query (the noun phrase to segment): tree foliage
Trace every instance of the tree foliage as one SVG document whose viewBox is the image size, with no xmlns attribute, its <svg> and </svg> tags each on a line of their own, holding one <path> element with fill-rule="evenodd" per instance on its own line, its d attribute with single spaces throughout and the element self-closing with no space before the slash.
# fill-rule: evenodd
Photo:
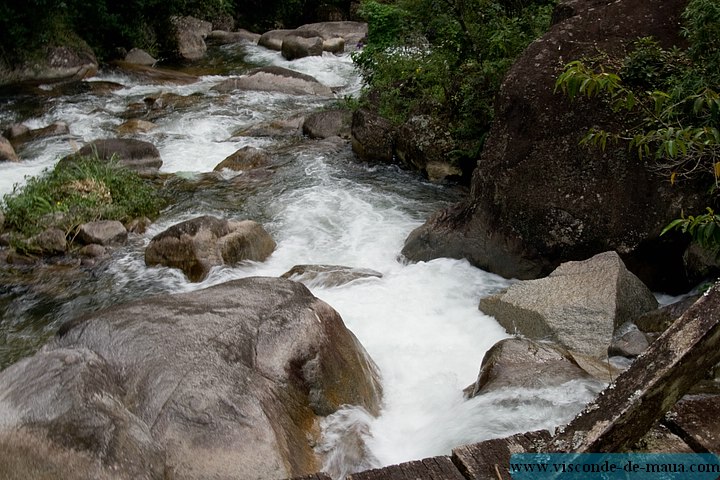
<svg viewBox="0 0 720 480">
<path fill-rule="evenodd" d="M 121 0 L 26 0 L 22 1 L 0 0 L 0 60 L 11 66 L 18 64 L 27 59 L 29 54 L 52 44 L 64 45 L 69 37 L 78 36 L 92 47 L 101 59 L 111 58 L 118 48 L 142 48 L 155 55 L 162 55 L 167 47 L 164 41 L 167 37 L 170 17 L 174 15 L 188 15 L 211 21 L 222 16 L 229 16 L 235 19 L 239 26 L 257 31 L 281 27 L 291 27 L 316 20 L 321 10 L 334 8 L 345 12 L 349 11 L 350 0 Z"/>
<path fill-rule="evenodd" d="M 354 58 L 368 86 L 367 97 L 378 96 L 380 114 L 396 123 L 403 123 L 411 114 L 426 113 L 442 118 L 456 141 L 469 144 L 469 150 L 476 153 L 491 123 L 493 98 L 507 69 L 528 44 L 548 29 L 553 1 L 504 2 L 495 0 L 399 0 L 388 3 L 366 0 L 361 4 L 360 15 L 367 20 L 369 27 L 367 45 Z"/>
</svg>

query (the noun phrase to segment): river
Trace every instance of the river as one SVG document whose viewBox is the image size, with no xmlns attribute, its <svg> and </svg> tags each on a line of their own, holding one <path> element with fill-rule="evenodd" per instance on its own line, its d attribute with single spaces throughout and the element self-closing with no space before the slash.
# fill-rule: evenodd
<svg viewBox="0 0 720 480">
<path fill-rule="evenodd" d="M 27 175 L 37 174 L 86 141 L 115 136 L 127 105 L 164 91 L 194 98 L 192 104 L 156 119 L 157 128 L 139 137 L 158 146 L 177 199 L 143 235 L 133 236 L 127 246 L 113 250 L 111 260 L 78 276 L 77 269 L 55 265 L 26 282 L 0 286 L 0 364 L 4 366 L 36 349 L 64 322 L 89 311 L 151 295 L 194 290 L 238 278 L 255 275 L 278 276 L 297 264 L 334 264 L 375 269 L 384 276 L 331 288 L 309 284 L 314 294 L 334 306 L 380 368 L 384 389 L 384 406 L 378 419 L 351 408 L 326 419 L 324 449 L 330 452 L 336 474 L 447 453 L 453 446 L 540 428 L 552 428 L 572 418 L 597 392 L 597 384 L 573 382 L 554 389 L 500 391 L 465 401 L 461 390 L 475 380 L 484 353 L 507 333 L 492 318 L 480 313 L 478 299 L 508 285 L 509 281 L 475 268 L 465 261 L 445 259 L 410 264 L 398 256 L 407 235 L 433 211 L 460 198 L 462 190 L 428 183 L 416 174 L 393 166 L 364 164 L 355 157 L 348 145 L 290 137 L 233 137 L 233 132 L 273 119 L 285 118 L 331 104 L 334 100 L 254 92 L 225 95 L 210 90 L 229 73 L 236 74 L 258 65 L 279 65 L 309 74 L 337 91 L 337 98 L 356 95 L 361 85 L 349 55 L 313 57 L 287 62 L 278 54 L 253 45 L 213 47 L 208 65 L 221 58 L 225 70 L 201 76 L 200 82 L 185 86 L 142 85 L 122 74 L 102 73 L 95 79 L 121 83 L 124 87 L 107 96 L 95 96 L 86 93 L 54 97 L 35 103 L 22 98 L 3 98 L 0 126 L 20 121 L 35 129 L 59 120 L 69 123 L 71 135 L 41 140 L 21 149 L 22 164 L 0 163 L 0 194 L 6 194 Z M 266 262 L 214 269 L 204 283 L 189 283 L 178 270 L 145 267 L 142 252 L 152 237 L 174 223 L 203 214 L 255 220 L 263 224 L 277 242 L 277 250 Z M 275 160 L 271 175 L 250 181 L 239 175 L 208 173 L 227 156 L 246 145 L 266 149 Z M 373 461 L 360 465 L 347 464 L 343 454 L 342 432 L 361 426 Z"/>
</svg>

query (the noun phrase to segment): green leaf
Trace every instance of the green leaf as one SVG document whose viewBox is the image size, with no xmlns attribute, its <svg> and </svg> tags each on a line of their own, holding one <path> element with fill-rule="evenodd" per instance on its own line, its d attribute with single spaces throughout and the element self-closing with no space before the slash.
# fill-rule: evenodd
<svg viewBox="0 0 720 480">
<path fill-rule="evenodd" d="M 705 98 L 701 96 L 698 96 L 695 100 L 693 108 L 693 112 L 697 115 L 701 110 L 705 102 Z"/>
<path fill-rule="evenodd" d="M 659 235 L 663 235 L 667 233 L 668 231 L 676 229 L 681 225 L 685 223 L 686 223 L 686 219 L 682 218 L 679 218 L 674 220 L 665 227 L 663 229 Z"/>
</svg>

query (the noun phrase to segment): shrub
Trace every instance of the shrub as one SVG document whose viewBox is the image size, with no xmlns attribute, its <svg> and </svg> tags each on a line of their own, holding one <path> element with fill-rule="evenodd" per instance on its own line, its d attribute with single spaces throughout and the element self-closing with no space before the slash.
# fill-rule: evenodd
<svg viewBox="0 0 720 480">
<path fill-rule="evenodd" d="M 358 11 L 368 23 L 368 41 L 364 49 L 353 56 L 368 87 L 363 98 L 367 101 L 372 98 L 377 99 L 378 112 L 396 124 L 401 124 L 414 114 L 429 114 L 439 118 L 447 127 L 457 145 L 462 145 L 460 156 L 475 157 L 492 122 L 492 104 L 504 75 L 514 60 L 532 40 L 548 29 L 553 2 L 504 2 L 488 0 L 399 0 L 394 3 L 382 3 L 372 0 L 365 0 Z"/>
<path fill-rule="evenodd" d="M 15 187 L 12 193 L 3 197 L 3 209 L 5 213 L 5 226 L 28 237 L 50 227 L 59 227 L 69 234 L 82 223 L 97 220 L 116 220 L 125 221 L 141 216 L 157 217 L 163 201 L 151 185 L 133 172 L 121 167 L 115 162 L 100 161 L 95 157 L 84 157 L 75 162 L 61 162 L 55 169 L 29 179 L 23 187 Z"/>
</svg>

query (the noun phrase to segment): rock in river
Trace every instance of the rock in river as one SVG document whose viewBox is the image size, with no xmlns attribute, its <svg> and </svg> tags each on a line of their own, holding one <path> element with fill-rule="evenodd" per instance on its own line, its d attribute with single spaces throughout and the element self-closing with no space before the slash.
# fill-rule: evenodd
<svg viewBox="0 0 720 480">
<path fill-rule="evenodd" d="M 165 479 L 276 479 L 308 474 L 321 468 L 311 445 L 318 439 L 320 418 L 336 411 L 343 404 L 359 405 L 376 414 L 379 409 L 379 391 L 375 367 L 353 334 L 346 329 L 339 315 L 301 284 L 287 280 L 255 277 L 233 281 L 196 292 L 151 298 L 97 312 L 63 327 L 56 338 L 35 355 L 24 359 L 0 372 L 0 441 L 17 438 L 19 431 L 29 431 L 43 440 L 25 439 L 31 444 L 52 443 L 51 453 L 72 451 L 92 456 L 120 478 Z M 18 449 L 29 461 L 14 461 L 29 468 L 36 457 L 34 448 Z M 71 477 L 59 472 L 58 478 L 93 478 L 93 473 Z M 0 472 L 9 460 L 0 455 Z"/>
<path fill-rule="evenodd" d="M 262 261 L 274 251 L 276 244 L 262 226 L 250 220 L 238 221 L 222 219 L 210 216 L 201 216 L 172 226 L 152 239 L 145 252 L 145 262 L 148 266 L 161 265 L 181 269 L 191 281 L 197 282 L 205 279 L 213 266 L 236 263 L 245 260 Z"/>
<path fill-rule="evenodd" d="M 565 262 L 546 278 L 516 283 L 503 292 L 480 300 L 480 309 L 485 313 L 496 317 L 499 323 L 511 333 L 517 332 L 534 339 L 550 339 L 575 352 L 600 358 L 605 356 L 616 328 L 657 307 L 657 302 L 652 294 L 638 278 L 627 270 L 616 252 L 606 252 L 581 262 Z"/>
</svg>

